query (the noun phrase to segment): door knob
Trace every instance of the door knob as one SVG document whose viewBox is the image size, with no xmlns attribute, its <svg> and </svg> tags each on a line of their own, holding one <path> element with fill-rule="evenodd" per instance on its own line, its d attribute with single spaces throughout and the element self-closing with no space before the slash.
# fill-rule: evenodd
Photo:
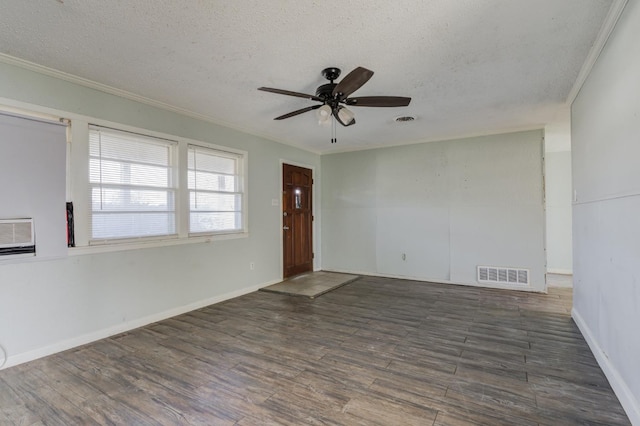
<svg viewBox="0 0 640 426">
<path fill-rule="evenodd" d="M 283 226 L 283 230 L 289 230 L 289 227 L 287 226 Z"/>
</svg>

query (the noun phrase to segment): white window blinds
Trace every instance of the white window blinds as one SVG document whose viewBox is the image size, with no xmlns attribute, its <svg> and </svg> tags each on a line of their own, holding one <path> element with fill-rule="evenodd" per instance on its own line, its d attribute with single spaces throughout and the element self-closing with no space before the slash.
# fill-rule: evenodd
<svg viewBox="0 0 640 426">
<path fill-rule="evenodd" d="M 174 142 L 96 126 L 90 126 L 89 167 L 91 199 L 91 233 L 92 243 L 104 240 L 176 235 L 176 173 L 174 160 L 176 147 Z"/>
<path fill-rule="evenodd" d="M 242 158 L 240 154 L 230 153 L 194 145 L 188 145 L 188 184 L 190 203 L 190 218 L 189 233 L 213 233 L 236 232 L 243 229 L 243 186 L 241 170 Z"/>
</svg>

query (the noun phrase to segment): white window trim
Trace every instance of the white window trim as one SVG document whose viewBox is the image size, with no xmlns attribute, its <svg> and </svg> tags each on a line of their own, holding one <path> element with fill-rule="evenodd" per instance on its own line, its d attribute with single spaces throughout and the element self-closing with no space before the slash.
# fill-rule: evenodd
<svg viewBox="0 0 640 426">
<path fill-rule="evenodd" d="M 216 152 L 221 156 L 226 156 L 229 158 L 233 158 L 238 160 L 237 165 L 237 171 L 235 175 L 240 176 L 242 187 L 242 191 L 233 193 L 229 192 L 229 194 L 233 194 L 240 195 L 241 199 L 240 202 L 243 222 L 240 231 L 231 230 L 208 232 L 191 232 L 190 225 L 187 219 L 187 231 L 190 237 L 194 237 L 214 235 L 234 234 L 243 231 L 247 226 L 245 209 L 245 204 L 246 200 L 245 193 L 247 185 L 245 171 L 246 167 L 243 154 L 224 148 L 226 147 L 219 148 L 200 143 L 196 144 L 190 142 L 187 146 L 187 153 L 190 146 L 199 147 L 207 150 Z M 188 199 L 185 211 L 190 218 L 191 211 L 189 199 Z M 187 178 L 187 198 L 190 197 L 190 191 L 188 187 L 188 176 Z M 187 165 L 187 174 L 188 172 L 188 163 Z"/>
<path fill-rule="evenodd" d="M 93 254 L 98 253 L 103 253 L 150 248 L 159 247 L 175 246 L 189 244 L 196 244 L 211 243 L 215 241 L 219 241 L 243 238 L 247 238 L 249 235 L 248 231 L 240 233 L 228 234 L 219 234 L 203 236 L 197 236 L 181 238 L 175 237 L 172 239 L 159 239 L 140 241 L 132 241 L 100 245 L 82 246 L 77 246 L 69 249 L 69 256 Z"/>
</svg>

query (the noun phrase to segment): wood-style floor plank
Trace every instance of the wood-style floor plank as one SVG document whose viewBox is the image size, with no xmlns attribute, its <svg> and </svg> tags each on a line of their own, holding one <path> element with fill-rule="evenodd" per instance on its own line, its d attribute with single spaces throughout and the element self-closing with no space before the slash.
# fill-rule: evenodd
<svg viewBox="0 0 640 426">
<path fill-rule="evenodd" d="M 163 425 L 372 425 L 531 425 L 584 424 L 629 425 L 629 421 L 571 316 L 571 288 L 551 289 L 546 295 L 369 277 L 364 277 L 313 300 L 271 293 L 256 292 L 29 363 L 0 371 L 0 425 L 64 424 Z"/>
</svg>

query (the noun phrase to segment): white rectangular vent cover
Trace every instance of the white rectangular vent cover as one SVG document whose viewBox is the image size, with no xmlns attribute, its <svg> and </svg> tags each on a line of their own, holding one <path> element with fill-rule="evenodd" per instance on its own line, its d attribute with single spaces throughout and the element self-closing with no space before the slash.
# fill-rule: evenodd
<svg viewBox="0 0 640 426">
<path fill-rule="evenodd" d="M 522 285 L 529 285 L 529 269 L 522 269 L 503 267 L 479 266 L 477 268 L 477 278 L 478 282 L 487 283 L 511 284 Z"/>
<path fill-rule="evenodd" d="M 18 254 L 25 253 L 35 253 L 35 245 L 32 219 L 0 219 L 0 255 Z"/>
</svg>

